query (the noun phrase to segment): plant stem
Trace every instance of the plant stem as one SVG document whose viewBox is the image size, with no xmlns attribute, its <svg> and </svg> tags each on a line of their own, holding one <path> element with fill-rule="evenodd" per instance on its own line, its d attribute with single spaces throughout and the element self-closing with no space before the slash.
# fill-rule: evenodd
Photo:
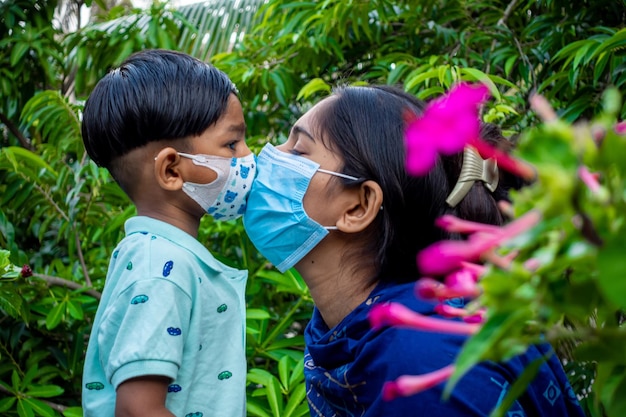
<svg viewBox="0 0 626 417">
<path fill-rule="evenodd" d="M 99 300 L 101 299 L 101 293 L 93 289 L 90 289 L 85 286 L 75 282 L 61 278 L 42 274 L 34 273 L 32 276 L 43 280 L 49 285 L 65 287 L 71 289 L 81 290 L 85 289 L 85 293 Z"/>
</svg>

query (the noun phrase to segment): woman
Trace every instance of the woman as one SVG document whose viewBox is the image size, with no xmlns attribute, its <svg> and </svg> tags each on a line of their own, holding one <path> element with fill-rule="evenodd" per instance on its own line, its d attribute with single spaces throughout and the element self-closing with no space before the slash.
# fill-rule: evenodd
<svg viewBox="0 0 626 417">
<path fill-rule="evenodd" d="M 286 143 L 275 148 L 267 144 L 257 159 L 258 177 L 252 188 L 244 221 L 247 232 L 258 250 L 281 271 L 295 267 L 308 285 L 316 307 L 306 330 L 305 372 L 310 410 L 313 416 L 486 416 L 496 407 L 526 365 L 548 352 L 548 348 L 532 348 L 524 355 L 504 364 L 483 363 L 473 368 L 457 385 L 448 401 L 441 400 L 443 384 L 419 394 L 391 401 L 383 401 L 381 394 L 383 384 L 405 374 L 422 374 L 439 369 L 453 362 L 466 338 L 462 336 L 423 332 L 393 327 L 372 331 L 367 316 L 373 305 L 388 301 L 399 302 L 422 314 L 434 315 L 434 304 L 417 299 L 414 294 L 415 281 L 420 277 L 415 260 L 416 252 L 434 242 L 450 236 L 433 224 L 436 218 L 448 212 L 469 220 L 495 224 L 504 222 L 495 202 L 506 198 L 511 178 L 499 177 L 499 185 L 492 193 L 479 181 L 452 207 L 446 202 L 459 177 L 463 159 L 461 155 L 445 158 L 425 177 L 410 177 L 405 170 L 404 130 L 407 112 L 420 115 L 424 104 L 393 87 L 343 87 L 316 105 L 295 124 Z M 524 395 L 510 408 L 508 416 L 583 416 L 557 358 L 552 355 Z M 483 133 L 507 144 L 497 131 L 491 129 Z"/>
</svg>

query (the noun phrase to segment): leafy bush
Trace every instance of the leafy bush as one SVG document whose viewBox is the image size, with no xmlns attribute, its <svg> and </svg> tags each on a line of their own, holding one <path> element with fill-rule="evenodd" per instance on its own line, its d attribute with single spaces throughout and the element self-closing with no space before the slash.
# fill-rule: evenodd
<svg viewBox="0 0 626 417">
<path fill-rule="evenodd" d="M 562 329 L 579 328 L 585 314 L 596 311 L 595 320 L 616 332 L 594 338 L 611 347 L 621 341 L 620 319 L 608 312 L 621 308 L 619 280 L 604 279 L 614 275 L 622 243 L 619 191 L 624 179 L 616 159 L 622 143 L 611 133 L 603 152 L 578 149 L 578 127 L 565 124 L 580 118 L 593 119 L 604 127 L 626 115 L 626 106 L 614 100 L 602 108 L 601 95 L 609 87 L 624 89 L 625 6 L 619 2 L 587 0 L 575 4 L 563 0 L 473 1 L 445 0 L 299 1 L 281 0 L 202 3 L 174 10 L 159 2 L 145 12 L 114 7 L 103 19 L 65 34 L 51 22 L 57 1 L 6 0 L 0 3 L 0 29 L 8 35 L 0 41 L 0 144 L 0 301 L 0 412 L 4 415 L 80 415 L 80 377 L 85 346 L 112 248 L 121 239 L 123 223 L 135 210 L 109 176 L 86 158 L 79 136 L 80 104 L 106 70 L 137 50 L 156 47 L 178 48 L 208 59 L 231 76 L 241 93 L 249 129 L 249 145 L 257 151 L 267 140 L 279 142 L 299 115 L 337 83 L 395 83 L 424 99 L 438 95 L 459 80 L 486 82 L 494 98 L 485 110 L 485 119 L 500 124 L 511 133 L 526 132 L 520 142 L 520 153 L 546 173 L 539 185 L 516 196 L 516 208 L 521 212 L 534 205 L 548 207 L 546 227 L 525 244 L 528 251 L 550 259 L 542 281 L 516 271 L 506 284 L 529 290 L 538 299 L 531 309 L 544 315 L 542 325 L 553 324 L 565 312 L 570 320 Z M 202 222 L 199 238 L 227 264 L 250 270 L 248 289 L 248 414 L 256 416 L 298 416 L 308 414 L 302 371 L 303 330 L 313 305 L 301 278 L 293 270 L 283 275 L 268 266 L 248 241 L 240 222 L 217 223 L 208 218 Z M 619 396 L 623 389 L 621 348 L 607 349 L 605 357 L 597 357 L 598 347 L 589 341 L 579 344 L 567 366 L 590 377 L 572 381 L 586 391 L 593 376 L 598 386 L 589 398 L 589 410 L 599 416 L 595 401 L 605 404 L 607 415 L 620 415 Z M 563 121 L 555 131 L 527 130 L 537 122 L 525 99 L 533 90 L 542 93 L 557 109 Z M 575 179 L 574 168 L 581 159 L 593 170 L 607 170 L 600 195 L 591 194 Z M 585 212 L 603 238 L 608 252 L 599 251 L 566 217 Z M 218 34 L 206 49 L 200 40 L 220 29 L 210 18 L 215 12 L 233 32 L 242 30 L 234 42 Z M 584 274 L 597 253 L 603 275 Z M 486 285 L 486 294 L 497 307 L 496 285 Z M 489 346 L 502 342 L 486 335 L 477 342 Z M 571 268 L 570 285 L 559 276 Z M 29 265 L 34 275 L 20 274 L 23 265 Z M 543 147 L 544 135 L 554 139 Z M 531 302 L 514 298 L 511 303 Z"/>
</svg>

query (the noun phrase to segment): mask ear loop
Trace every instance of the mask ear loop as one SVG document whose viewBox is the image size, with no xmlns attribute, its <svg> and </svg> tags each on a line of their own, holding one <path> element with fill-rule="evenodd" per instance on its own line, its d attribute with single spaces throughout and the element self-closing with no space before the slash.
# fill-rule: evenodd
<svg viewBox="0 0 626 417">
<path fill-rule="evenodd" d="M 337 176 L 342 178 L 354 181 L 359 181 L 362 179 L 345 174 L 332 171 L 319 168 L 318 167 L 317 171 L 331 175 Z"/>
<path fill-rule="evenodd" d="M 499 178 L 497 164 L 495 160 L 491 159 L 484 160 L 479 154 L 475 148 L 469 146 L 464 149 L 463 162 L 459 178 L 454 188 L 447 198 L 446 203 L 451 207 L 455 207 L 469 192 L 475 181 L 480 181 L 484 183 L 486 188 L 493 192 L 495 191 L 498 185 Z"/>
</svg>

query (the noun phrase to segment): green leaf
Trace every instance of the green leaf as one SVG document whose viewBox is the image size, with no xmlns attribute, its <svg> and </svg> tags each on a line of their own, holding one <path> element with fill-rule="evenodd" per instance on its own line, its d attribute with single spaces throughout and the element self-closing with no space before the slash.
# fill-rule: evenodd
<svg viewBox="0 0 626 417">
<path fill-rule="evenodd" d="M 17 42 L 13 47 L 11 51 L 10 63 L 11 67 L 15 67 L 19 61 L 21 61 L 25 53 L 29 50 L 30 46 L 26 43 L 21 42 Z"/>
<path fill-rule="evenodd" d="M 47 329 L 51 330 L 55 328 L 60 324 L 62 319 L 63 319 L 66 306 L 66 302 L 60 302 L 55 305 L 49 312 L 46 317 L 46 325 Z"/>
<path fill-rule="evenodd" d="M 446 384 L 443 394 L 443 397 L 447 399 L 456 384 L 466 372 L 479 362 L 488 359 L 493 356 L 500 356 L 494 349 L 498 342 L 504 338 L 510 331 L 510 329 L 515 327 L 520 328 L 528 316 L 528 312 L 523 310 L 519 310 L 511 312 L 499 312 L 490 317 L 477 334 L 473 335 L 465 344 L 455 362 L 455 371 Z M 506 360 L 507 358 L 504 354 L 502 359 Z"/>
<path fill-rule="evenodd" d="M 607 415 L 612 416 L 622 416 L 626 415 L 626 375 L 621 375 L 621 377 L 618 377 L 618 381 L 614 389 L 610 400 L 606 402 Z"/>
<path fill-rule="evenodd" d="M 82 407 L 68 407 L 62 413 L 64 417 L 83 417 L 83 411 Z"/>
<path fill-rule="evenodd" d="M 274 417 L 283 417 L 283 398 L 280 386 L 278 379 L 272 376 L 273 377 L 269 379 L 267 387 L 266 385 L 267 398 Z"/>
<path fill-rule="evenodd" d="M 27 388 L 25 394 L 32 397 L 49 398 L 61 395 L 64 391 L 64 389 L 56 385 L 32 385 Z"/>
<path fill-rule="evenodd" d="M 11 409 L 15 403 L 16 401 L 16 397 L 10 396 L 12 397 L 7 397 L 0 399 L 0 412 L 5 412 Z"/>
<path fill-rule="evenodd" d="M 23 398 L 19 398 L 18 401 L 17 407 L 18 415 L 20 417 L 34 417 L 35 415 L 33 410 L 28 400 Z"/>
<path fill-rule="evenodd" d="M 30 398 L 25 400 L 37 415 L 45 417 L 57 417 L 58 415 L 49 405 L 39 400 Z"/>
<path fill-rule="evenodd" d="M 626 234 L 622 228 L 622 232 L 615 232 L 608 241 L 605 241 L 603 247 L 599 250 L 598 257 L 598 267 L 599 271 L 598 282 L 605 297 L 622 310 L 626 310 L 626 297 L 623 296 L 626 294 L 626 280 L 622 278 L 626 269 L 626 258 L 624 255 L 624 248 L 626 248 Z"/>
<path fill-rule="evenodd" d="M 294 362 L 288 356 L 284 356 L 279 360 L 278 365 L 278 373 L 280 382 L 286 391 L 290 390 L 289 383 L 290 366 L 292 366 Z"/>
<path fill-rule="evenodd" d="M 301 88 L 297 95 L 296 100 L 304 99 L 308 99 L 315 94 L 321 92 L 330 93 L 331 89 L 330 85 L 326 83 L 323 79 L 319 78 L 315 78 L 311 80 Z"/>
<path fill-rule="evenodd" d="M 501 98 L 500 93 L 497 87 L 487 74 L 479 70 L 472 68 L 461 68 L 460 71 L 463 79 L 472 81 L 475 80 L 480 82 L 487 86 L 491 94 L 498 102 Z"/>
<path fill-rule="evenodd" d="M 259 320 L 263 320 L 268 319 L 272 316 L 266 311 L 261 309 L 247 309 L 246 312 L 246 319 Z"/>
<path fill-rule="evenodd" d="M 2 152 L 6 153 L 7 158 L 8 157 L 18 165 L 16 166 L 21 166 L 24 162 L 28 162 L 32 164 L 37 167 L 42 168 L 53 175 L 55 178 L 58 177 L 58 173 L 46 162 L 37 154 L 26 149 L 21 147 L 10 146 L 2 148 Z"/>
<path fill-rule="evenodd" d="M 489 417 L 504 417 L 515 401 L 517 399 L 524 393 L 529 385 L 537 374 L 541 365 L 545 363 L 545 358 L 540 358 L 535 360 L 527 366 L 508 391 L 502 402 L 498 404 L 497 408 L 492 411 Z"/>
<path fill-rule="evenodd" d="M 289 394 L 287 403 L 285 407 L 283 417 L 290 417 L 296 415 L 296 409 L 303 403 L 308 406 L 306 400 L 306 387 L 304 382 L 296 386 L 294 390 L 293 388 Z"/>
</svg>

